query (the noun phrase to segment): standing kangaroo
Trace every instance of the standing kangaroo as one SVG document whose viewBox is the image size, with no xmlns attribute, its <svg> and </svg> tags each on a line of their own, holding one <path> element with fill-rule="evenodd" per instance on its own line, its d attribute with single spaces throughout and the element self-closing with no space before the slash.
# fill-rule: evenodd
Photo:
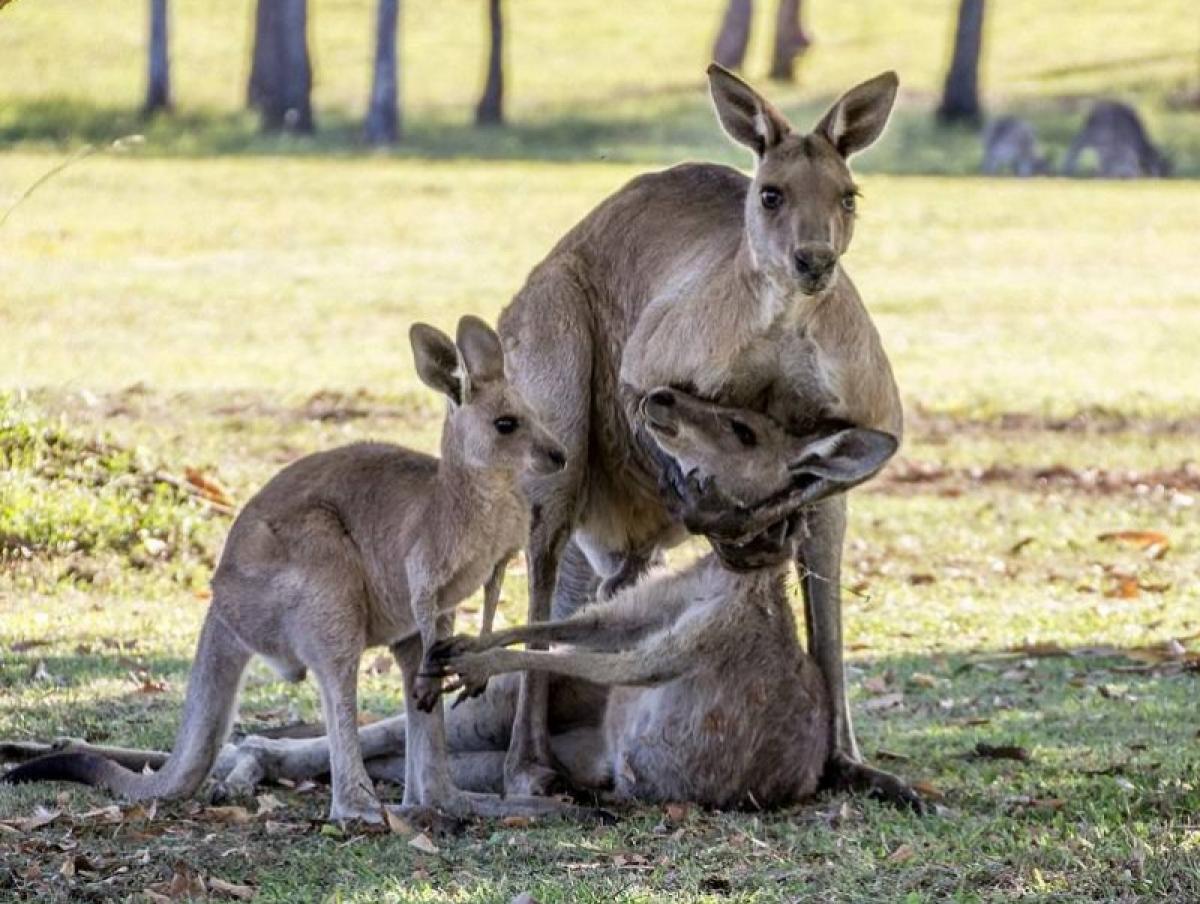
<svg viewBox="0 0 1200 904">
<path fill-rule="evenodd" d="M 504 376 L 502 348 L 497 334 L 479 318 L 463 317 L 455 341 L 429 325 L 415 324 L 410 335 L 419 377 L 451 402 L 443 427 L 440 460 L 390 444 L 362 443 L 308 456 L 284 468 L 251 499 L 235 521 L 213 579 L 213 598 L 201 632 L 185 700 L 182 721 L 171 756 L 159 771 L 143 776 L 101 757 L 77 753 L 55 754 L 19 767 L 4 778 L 11 783 L 55 778 L 99 785 L 131 799 L 192 795 L 211 769 L 235 714 L 242 676 L 252 655 L 261 655 L 287 680 L 301 681 L 310 668 L 318 680 L 329 739 L 333 794 L 330 819 L 380 821 L 383 812 L 363 764 L 357 725 L 357 670 L 366 646 L 389 645 L 401 669 L 409 706 L 404 803 L 459 814 L 547 813 L 557 805 L 543 798 L 524 800 L 469 795 L 455 788 L 449 774 L 439 682 L 422 667 L 423 653 L 450 634 L 455 606 L 487 581 L 487 609 L 494 611 L 504 566 L 528 536 L 530 513 L 518 481 L 525 469 L 548 474 L 564 466 L 564 453 Z"/>
<path fill-rule="evenodd" d="M 658 573 L 562 621 L 530 624 L 478 638 L 460 636 L 436 646 L 430 657 L 469 688 L 482 687 L 490 677 L 514 670 L 535 670 L 611 687 L 603 718 L 603 743 L 596 746 L 595 761 L 573 768 L 571 778 L 601 779 L 622 798 L 646 800 L 687 800 L 719 808 L 782 806 L 810 796 L 819 786 L 832 740 L 827 687 L 815 663 L 800 647 L 786 587 L 786 562 L 748 571 L 732 571 L 711 553 L 680 573 Z M 872 476 L 894 452 L 898 441 L 886 433 L 853 427 L 802 440 L 791 436 L 764 415 L 718 407 L 660 387 L 641 403 L 651 438 L 684 469 L 708 478 L 732 502 L 746 506 L 788 495 L 797 483 L 834 479 L 849 487 Z M 568 649 L 517 651 L 503 648 L 520 643 L 570 643 Z"/>
<path fill-rule="evenodd" d="M 903 416 L 892 372 L 869 315 L 839 261 L 851 240 L 858 193 L 846 160 L 880 136 L 894 102 L 898 79 L 887 72 L 842 95 L 809 134 L 796 134 L 781 114 L 748 85 L 715 64 L 709 68 L 710 89 L 719 120 L 731 138 L 753 150 L 757 165 L 753 178 L 719 164 L 686 164 L 636 178 L 575 225 L 532 272 L 499 321 L 510 378 L 567 449 L 568 467 L 530 488 L 535 513 L 529 546 L 530 622 L 571 613 L 585 601 L 599 575 L 607 596 L 638 577 L 657 550 L 682 536 L 679 513 L 697 510 L 695 496 L 670 506 L 658 489 L 666 469 L 637 416 L 643 389 L 663 384 L 709 395 L 723 404 L 766 411 L 793 433 L 802 434 L 820 417 L 834 417 L 901 437 Z M 805 597 L 809 647 L 827 680 L 835 728 L 830 770 L 872 777 L 880 791 L 896 799 L 912 800 L 911 792 L 893 776 L 861 767 L 844 682 L 839 580 L 845 521 L 844 483 L 819 477 L 796 502 L 811 506 L 795 555 Z M 554 776 L 546 726 L 547 682 L 533 673 L 524 679 L 506 769 L 506 788 L 518 793 L 542 792 Z"/>
<path fill-rule="evenodd" d="M 1087 148 L 1096 150 L 1100 175 L 1108 178 L 1165 177 L 1171 175 L 1171 162 L 1151 141 L 1136 111 L 1127 104 L 1113 101 L 1100 101 L 1093 106 L 1081 130 L 1072 142 L 1065 159 L 1064 172 L 1068 175 L 1076 175 L 1080 157 Z"/>
</svg>

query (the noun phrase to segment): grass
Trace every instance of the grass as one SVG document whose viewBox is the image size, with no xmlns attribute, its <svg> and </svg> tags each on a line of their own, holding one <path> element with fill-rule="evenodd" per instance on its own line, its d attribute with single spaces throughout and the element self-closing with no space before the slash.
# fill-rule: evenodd
<svg viewBox="0 0 1200 904">
<path fill-rule="evenodd" d="M 782 814 L 718 814 L 631 807 L 614 827 L 472 825 L 423 854 L 406 837 L 323 830 L 328 793 L 271 788 L 283 809 L 241 825 L 218 824 L 199 802 L 162 804 L 153 820 L 86 814 L 109 800 L 84 789 L 0 789 L 0 820 L 22 818 L 44 803 L 70 814 L 34 831 L 0 834 L 0 900 L 127 900 L 178 873 L 251 884 L 262 901 L 506 902 L 523 890 L 549 902 L 1196 900 L 1200 895 L 1200 725 L 1197 721 L 1200 377 L 1200 272 L 1193 238 L 1200 183 L 1025 182 L 951 178 L 977 168 L 977 136 L 931 126 L 953 3 L 813 3 L 814 46 L 797 87 L 772 89 L 799 123 L 815 116 L 839 88 L 888 65 L 900 69 L 906 90 L 889 137 L 863 159 L 862 220 L 847 262 L 879 326 L 905 397 L 911 429 L 899 462 L 855 496 L 845 579 L 847 645 L 859 735 L 870 758 L 922 783 L 938 810 L 924 819 L 837 794 Z M 0 11 L 0 210 L 80 145 L 144 130 L 146 144 L 77 161 L 18 206 L 0 234 L 0 739 L 81 735 L 97 742 L 170 745 L 212 569 L 230 520 L 224 505 L 207 502 L 187 474 L 217 483 L 235 506 L 296 455 L 371 436 L 433 450 L 441 407 L 416 381 L 405 336 L 415 318 L 447 327 L 468 310 L 492 318 L 559 235 L 607 194 L 647 167 L 690 157 L 746 163 L 717 133 L 698 80 L 720 3 L 512 2 L 510 128 L 482 133 L 467 125 L 481 61 L 482 9 L 476 0 L 405 6 L 407 142 L 390 155 L 365 154 L 358 142 L 371 23 L 366 0 L 312 4 L 320 134 L 311 140 L 263 138 L 241 110 L 249 8 L 174 0 L 176 117 L 138 122 L 144 6 L 113 1 L 17 0 Z M 1200 174 L 1200 127 L 1169 99 L 1196 84 L 1194 15 L 1182 0 L 992 4 L 984 79 L 990 109 L 1028 113 L 1052 145 L 1064 148 L 1090 95 L 1117 95 L 1137 102 L 1186 174 Z M 251 730 L 318 715 L 313 687 L 284 685 L 257 667 L 246 685 L 240 727 Z M 361 674 L 363 710 L 384 716 L 403 705 L 396 675 L 373 669 L 370 655 Z M 510 573 L 500 617 L 517 621 L 526 597 L 523 571 Z M 978 743 L 1026 747 L 1028 763 L 972 757 Z M 1162 550 L 1100 538 L 1122 529 L 1162 532 Z M 762 76 L 768 17 L 759 15 L 749 74 Z"/>
</svg>

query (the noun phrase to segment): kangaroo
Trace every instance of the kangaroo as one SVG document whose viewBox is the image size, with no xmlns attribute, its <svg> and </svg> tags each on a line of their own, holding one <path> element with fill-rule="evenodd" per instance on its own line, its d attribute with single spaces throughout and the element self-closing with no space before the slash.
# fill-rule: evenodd
<svg viewBox="0 0 1200 904">
<path fill-rule="evenodd" d="M 858 193 L 846 161 L 881 135 L 899 85 L 893 72 L 869 80 L 840 97 L 809 134 L 798 134 L 770 103 L 737 77 L 714 64 L 707 72 L 717 117 L 730 138 L 752 150 L 757 163 L 753 178 L 719 164 L 684 164 L 636 178 L 576 224 L 533 271 L 499 320 L 509 376 L 568 450 L 565 470 L 530 485 L 535 516 L 529 543 L 530 622 L 568 614 L 587 601 L 600 579 L 606 596 L 637 579 L 662 548 L 682 539 L 686 527 L 708 533 L 699 498 L 683 480 L 680 492 L 659 490 L 679 483 L 638 420 L 642 390 L 659 384 L 678 387 L 727 405 L 767 412 L 793 433 L 802 434 L 819 418 L 839 412 L 853 424 L 902 436 L 899 393 L 875 328 L 840 260 L 852 238 Z M 805 595 L 810 648 L 828 682 L 835 726 L 832 768 L 866 775 L 851 725 L 842 658 L 839 580 L 845 521 L 844 483 L 820 479 L 804 493 L 808 531 L 796 545 L 796 561 Z M 555 777 L 546 729 L 547 681 L 535 673 L 524 678 L 506 771 L 509 792 L 543 792 Z M 883 772 L 871 772 L 894 799 L 913 799 L 901 782 Z M 742 510 L 747 526 L 763 524 L 753 511 Z M 789 342 L 802 352 L 789 361 Z"/>
<path fill-rule="evenodd" d="M 832 742 L 827 686 L 814 661 L 801 650 L 786 589 L 786 562 L 744 572 L 730 570 L 712 553 L 681 572 L 656 574 L 561 621 L 530 624 L 478 638 L 459 636 L 435 646 L 430 657 L 468 689 L 483 686 L 491 676 L 528 668 L 611 687 L 603 718 L 603 743 L 594 751 L 600 762 L 578 764 L 572 771 L 585 781 L 605 780 L 620 798 L 657 801 L 687 800 L 718 808 L 774 807 L 796 802 L 816 792 Z M 747 506 L 788 495 L 794 486 L 832 478 L 851 486 L 873 475 L 895 451 L 897 439 L 882 432 L 853 427 L 802 440 L 791 436 L 762 414 L 718 407 L 661 387 L 641 403 L 651 438 L 684 469 L 704 475 L 734 504 Z M 517 651 L 504 649 L 517 643 L 570 643 L 568 649 Z"/>
<path fill-rule="evenodd" d="M 991 122 L 985 131 L 983 139 L 984 150 L 983 173 L 993 175 L 1008 172 L 1020 177 L 1048 174 L 1052 171 L 1052 165 L 1048 156 L 1039 153 L 1034 127 L 1027 120 L 1010 115 L 1001 117 Z"/>
<path fill-rule="evenodd" d="M 1070 146 L 1064 164 L 1064 172 L 1068 175 L 1076 175 L 1080 158 L 1086 149 L 1093 148 L 1098 155 L 1099 174 L 1107 178 L 1168 177 L 1172 169 L 1170 160 L 1151 142 L 1136 110 L 1123 103 L 1112 101 L 1100 101 L 1093 106 L 1083 127 Z"/>
<path fill-rule="evenodd" d="M 287 680 L 300 681 L 310 668 L 318 680 L 331 750 L 332 820 L 380 821 L 384 814 L 363 765 L 357 727 L 356 674 L 366 646 L 388 645 L 400 666 L 409 706 L 404 806 L 436 808 L 457 815 L 547 811 L 554 803 L 543 798 L 522 801 L 464 794 L 453 786 L 448 769 L 439 682 L 421 665 L 424 653 L 450 634 L 454 608 L 487 580 L 487 604 L 494 610 L 505 562 L 520 548 L 529 530 L 529 508 L 518 481 L 526 470 L 548 474 L 565 466 L 564 452 L 504 376 L 501 340 L 484 321 L 468 316 L 459 321 L 456 341 L 429 325 L 414 324 L 410 337 L 419 378 L 449 399 L 439 459 L 390 444 L 362 443 L 304 457 L 282 470 L 249 501 L 234 523 L 213 579 L 213 598 L 201 632 L 173 753 L 157 773 L 140 775 L 104 758 L 76 753 L 56 754 L 24 765 L 5 776 L 9 782 L 62 778 L 101 786 L 131 799 L 190 796 L 209 774 L 235 713 L 243 673 L 252 655 L 262 656 Z"/>
</svg>

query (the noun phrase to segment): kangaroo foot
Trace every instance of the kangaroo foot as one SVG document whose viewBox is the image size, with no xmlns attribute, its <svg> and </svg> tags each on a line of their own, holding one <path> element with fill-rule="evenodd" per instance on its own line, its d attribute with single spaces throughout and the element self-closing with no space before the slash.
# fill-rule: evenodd
<svg viewBox="0 0 1200 904">
<path fill-rule="evenodd" d="M 825 781 L 827 785 L 840 789 L 861 792 L 902 809 L 910 809 L 919 814 L 926 814 L 927 808 L 922 798 L 907 782 L 897 776 L 855 760 L 842 751 L 835 751 L 830 757 L 826 766 Z"/>
<path fill-rule="evenodd" d="M 371 824 L 381 824 L 384 820 L 383 806 L 376 796 L 363 793 L 349 795 L 335 795 L 331 807 L 329 818 L 329 822 L 340 822 L 359 821 Z"/>
<path fill-rule="evenodd" d="M 506 764 L 504 780 L 505 794 L 510 796 L 533 797 L 547 797 L 564 789 L 560 774 L 551 767 L 530 761 L 518 763 L 515 768 L 509 769 Z"/>
</svg>

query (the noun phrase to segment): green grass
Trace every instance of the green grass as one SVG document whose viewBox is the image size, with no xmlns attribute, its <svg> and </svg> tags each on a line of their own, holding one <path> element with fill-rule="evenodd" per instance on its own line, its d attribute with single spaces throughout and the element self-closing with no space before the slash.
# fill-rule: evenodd
<svg viewBox="0 0 1200 904">
<path fill-rule="evenodd" d="M 930 124 L 951 26 L 948 0 L 811 4 L 814 46 L 796 87 L 770 89 L 804 123 L 841 88 L 886 66 L 900 69 L 905 91 L 887 139 L 863 158 L 862 220 L 847 262 L 882 332 L 911 418 L 902 460 L 855 496 L 846 570 L 846 625 L 856 719 L 867 755 L 941 794 L 938 812 L 924 819 L 837 794 L 782 814 L 691 814 L 677 826 L 657 808 L 630 808 L 615 827 L 474 825 L 423 855 L 398 836 L 321 833 L 328 795 L 273 789 L 285 810 L 242 827 L 213 825 L 197 803 L 164 804 L 152 822 L 112 825 L 78 815 L 107 802 L 102 795 L 70 789 L 56 804 L 77 816 L 16 838 L 0 829 L 0 900 L 124 900 L 182 868 L 258 887 L 261 901 L 505 902 L 522 890 L 549 902 L 1192 900 L 1200 898 L 1200 754 L 1196 672 L 1122 654 L 1176 640 L 1194 655 L 1200 642 L 1200 478 L 1194 468 L 1200 423 L 1200 274 L 1194 234 L 1200 182 L 1027 182 L 950 178 L 977 168 L 977 136 Z M 370 436 L 435 449 L 441 405 L 415 380 L 406 335 L 416 318 L 448 327 L 465 311 L 493 318 L 562 231 L 637 172 L 688 157 L 746 163 L 717 131 L 699 78 L 721 3 L 511 2 L 511 127 L 482 133 L 467 125 L 481 67 L 482 3 L 405 3 L 406 143 L 389 155 L 364 154 L 356 136 L 366 89 L 370 2 L 312 3 L 319 135 L 311 140 L 263 138 L 241 109 L 250 7 L 173 0 L 176 117 L 139 123 L 144 4 L 19 0 L 0 11 L 0 211 L 80 144 L 145 131 L 144 146 L 80 159 L 18 206 L 0 232 L 0 738 L 45 738 L 66 733 L 119 744 L 170 745 L 207 588 L 230 519 L 185 489 L 189 468 L 223 485 L 236 506 L 295 456 Z M 1200 173 L 1200 118 L 1168 102 L 1196 84 L 1194 12 L 1183 2 L 1009 0 L 991 5 L 984 84 L 990 109 L 1028 113 L 1054 148 L 1064 148 L 1091 95 L 1135 100 L 1187 175 Z M 247 684 L 240 720 L 249 729 L 318 715 L 313 687 L 284 685 L 256 666 Z M 369 670 L 361 672 L 363 709 L 384 716 L 403 705 L 397 676 Z M 27 815 L 60 789 L 0 789 L 0 820 Z M 1126 529 L 1163 531 L 1171 544 L 1160 559 L 1099 535 Z M 516 622 L 527 598 L 522 568 L 510 572 L 500 617 Z M 976 743 L 1025 745 L 1031 763 L 970 758 Z M 769 18 L 760 14 L 748 74 L 762 77 Z"/>
</svg>

